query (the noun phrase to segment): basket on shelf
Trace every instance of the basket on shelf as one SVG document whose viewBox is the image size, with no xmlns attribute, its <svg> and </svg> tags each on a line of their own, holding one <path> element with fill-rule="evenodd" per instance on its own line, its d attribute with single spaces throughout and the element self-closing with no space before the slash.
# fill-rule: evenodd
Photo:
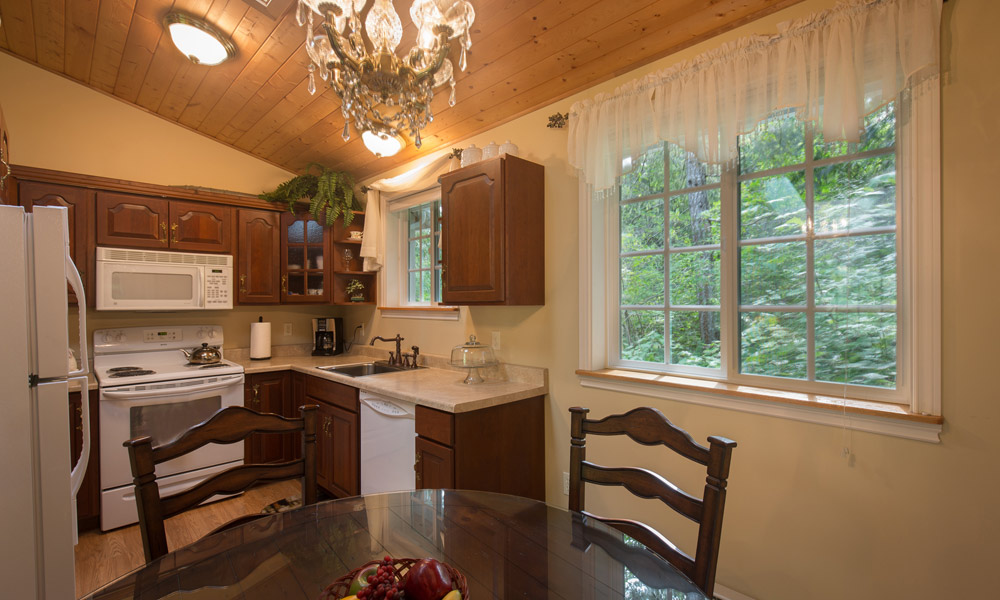
<svg viewBox="0 0 1000 600">
<path fill-rule="evenodd" d="M 339 600 L 348 595 L 351 583 L 360 572 L 367 568 L 380 565 L 380 561 L 374 559 L 342 575 L 329 584 L 320 595 L 318 600 Z M 458 589 L 463 600 L 468 600 L 469 596 L 466 578 L 457 570 L 450 565 L 442 561 L 441 564 L 451 576 L 454 589 Z M 394 558 L 393 569 L 397 580 L 402 580 L 413 565 L 420 559 L 410 558 Z"/>
</svg>

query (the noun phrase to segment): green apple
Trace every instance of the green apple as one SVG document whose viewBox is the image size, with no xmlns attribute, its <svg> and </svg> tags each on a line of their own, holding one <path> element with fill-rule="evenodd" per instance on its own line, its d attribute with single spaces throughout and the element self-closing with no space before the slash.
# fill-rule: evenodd
<svg viewBox="0 0 1000 600">
<path fill-rule="evenodd" d="M 376 574 L 378 566 L 376 564 L 363 568 L 356 577 L 352 581 L 347 595 L 356 595 L 360 589 L 368 585 L 368 577 Z"/>
</svg>

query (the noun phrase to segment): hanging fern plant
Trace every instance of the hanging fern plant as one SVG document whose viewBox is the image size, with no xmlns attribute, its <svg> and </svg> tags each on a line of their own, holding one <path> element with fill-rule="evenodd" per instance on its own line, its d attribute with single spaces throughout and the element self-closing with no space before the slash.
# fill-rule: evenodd
<svg viewBox="0 0 1000 600">
<path fill-rule="evenodd" d="M 269 202 L 286 204 L 290 212 L 295 212 L 296 203 L 308 202 L 308 210 L 317 222 L 332 225 L 335 220 L 342 215 L 344 226 L 350 225 L 354 217 L 354 210 L 360 210 L 360 206 L 355 203 L 353 178 L 348 173 L 335 171 L 317 163 L 310 163 L 307 167 L 306 172 L 280 184 L 272 191 L 259 194 L 259 198 Z M 314 167 L 318 174 L 313 174 Z"/>
</svg>

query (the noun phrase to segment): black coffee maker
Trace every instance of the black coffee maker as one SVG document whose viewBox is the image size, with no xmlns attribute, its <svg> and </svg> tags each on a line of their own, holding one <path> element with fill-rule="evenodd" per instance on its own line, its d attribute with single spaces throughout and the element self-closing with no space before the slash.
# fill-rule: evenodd
<svg viewBox="0 0 1000 600">
<path fill-rule="evenodd" d="M 323 318 L 321 319 L 312 319 L 313 332 L 315 342 L 314 349 L 312 353 L 313 356 L 328 356 L 340 354 L 344 351 L 343 332 L 343 323 L 341 318 Z"/>
</svg>

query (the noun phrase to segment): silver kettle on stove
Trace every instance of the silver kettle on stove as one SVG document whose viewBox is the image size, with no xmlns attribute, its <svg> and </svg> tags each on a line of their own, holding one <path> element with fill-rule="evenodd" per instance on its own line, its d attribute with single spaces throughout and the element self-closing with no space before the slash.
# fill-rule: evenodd
<svg viewBox="0 0 1000 600">
<path fill-rule="evenodd" d="M 218 346 L 210 346 L 206 343 L 202 343 L 200 348 L 196 348 L 190 351 L 180 349 L 186 356 L 190 364 L 197 364 L 201 365 L 219 363 L 222 359 L 222 354 Z"/>
</svg>

